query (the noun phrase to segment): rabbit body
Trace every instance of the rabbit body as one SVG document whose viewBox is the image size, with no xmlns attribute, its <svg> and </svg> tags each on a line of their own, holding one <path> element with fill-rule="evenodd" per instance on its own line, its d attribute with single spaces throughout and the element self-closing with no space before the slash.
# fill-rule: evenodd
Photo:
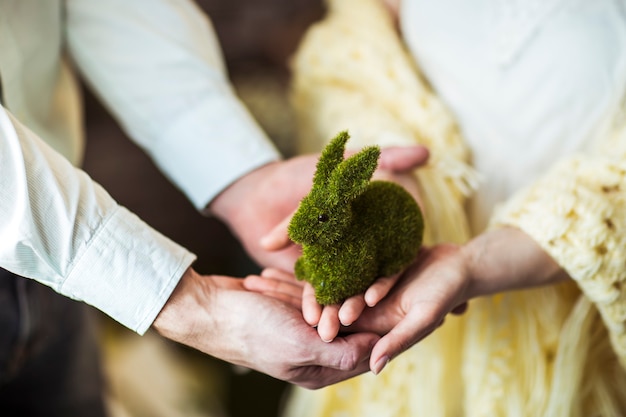
<svg viewBox="0 0 626 417">
<path fill-rule="evenodd" d="M 319 160 L 312 190 L 302 201 L 289 226 L 289 236 L 297 243 L 302 244 L 303 253 L 296 263 L 295 272 L 298 279 L 310 282 L 314 287 L 318 303 L 325 305 L 338 303 L 351 296 L 365 291 L 376 278 L 395 274 L 411 263 L 421 246 L 423 231 L 423 220 L 419 207 L 411 195 L 399 185 L 385 181 L 370 181 L 380 153 L 379 147 L 369 147 L 347 159 L 343 160 L 343 151 L 348 137 L 346 132 L 342 132 L 326 147 Z"/>
</svg>

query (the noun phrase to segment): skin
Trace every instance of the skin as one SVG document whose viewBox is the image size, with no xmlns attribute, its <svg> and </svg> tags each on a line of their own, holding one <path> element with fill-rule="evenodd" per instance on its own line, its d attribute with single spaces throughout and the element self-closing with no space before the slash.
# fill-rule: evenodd
<svg viewBox="0 0 626 417">
<path fill-rule="evenodd" d="M 567 273 L 529 236 L 522 231 L 514 228 L 501 228 L 483 233 L 462 246 L 446 244 L 440 245 L 424 250 L 415 263 L 406 273 L 405 277 L 393 291 L 373 309 L 367 311 L 361 316 L 355 329 L 373 331 L 384 335 L 374 348 L 370 360 L 371 369 L 377 374 L 393 358 L 428 335 L 442 323 L 448 313 L 462 311 L 467 302 L 473 298 L 504 292 L 554 284 L 569 279 Z"/>
<path fill-rule="evenodd" d="M 369 369 L 368 360 L 372 347 L 380 337 L 372 332 L 363 332 L 337 338 L 330 344 L 321 341 L 315 329 L 303 320 L 299 302 L 296 306 L 293 299 L 276 297 L 249 291 L 239 278 L 211 275 L 201 275 L 189 267 L 153 323 L 153 328 L 165 337 L 226 361 L 248 367 L 282 380 L 312 389 L 323 387 L 365 372 Z M 261 243 L 261 237 L 266 235 L 295 210 L 301 198 L 309 192 L 318 155 L 308 155 L 265 165 L 241 177 L 219 195 L 209 207 L 213 214 L 226 223 L 251 255 L 260 265 L 279 267 L 290 271 L 299 253 L 295 246 L 284 247 L 279 250 L 268 250 Z M 393 177 L 426 162 L 429 153 L 422 147 L 404 148 L 390 148 L 383 153 L 379 167 Z"/>
<path fill-rule="evenodd" d="M 163 336 L 223 360 L 257 370 L 269 375 L 307 388 L 316 389 L 362 373 L 369 369 L 368 360 L 370 350 L 379 337 L 372 333 L 357 333 L 337 340 L 329 345 L 320 340 L 316 332 L 302 321 L 300 310 L 288 304 L 264 295 L 247 291 L 242 286 L 242 279 L 220 276 L 201 276 L 190 268 L 185 274 L 168 302 L 154 322 L 154 326 Z"/>
<path fill-rule="evenodd" d="M 227 224 L 232 232 L 242 243 L 247 251 L 260 265 L 280 268 L 292 272 L 295 261 L 300 255 L 299 249 L 291 243 L 286 233 L 289 222 L 301 199 L 309 193 L 319 154 L 302 156 L 266 165 L 243 177 L 216 198 L 210 206 L 211 212 Z M 388 147 L 381 154 L 378 168 L 373 178 L 390 180 L 400 183 L 416 197 L 418 192 L 410 171 L 427 161 L 429 155 L 427 149 L 421 146 Z M 349 150 L 346 155 L 355 153 Z"/>
<path fill-rule="evenodd" d="M 305 320 L 309 325 L 317 327 L 321 339 L 329 343 L 336 337 L 342 325 L 347 326 L 354 322 L 367 306 L 374 306 L 394 286 L 401 274 L 397 274 L 392 276 L 380 278 L 364 293 L 349 298 L 341 304 L 322 306 L 316 302 L 314 288 L 308 283 L 296 282 L 297 287 L 302 291 L 302 313 Z M 418 161 L 425 162 L 429 156 L 425 148 L 411 148 L 408 154 L 402 156 L 397 154 L 401 152 L 400 148 L 391 147 L 383 149 L 379 162 L 379 169 L 373 174 L 373 179 L 380 180 L 393 181 L 404 187 L 416 200 L 424 213 L 424 208 L 419 195 L 419 188 L 413 170 L 412 161 Z M 300 256 L 300 248 L 289 239 L 287 229 L 297 205 L 290 214 L 258 242 L 266 251 L 287 251 L 298 254 L 293 259 L 293 263 Z M 281 268 L 287 271 L 293 272 L 293 264 L 289 264 L 288 268 Z"/>
<path fill-rule="evenodd" d="M 374 347 L 369 361 L 371 370 L 379 374 L 389 361 L 421 340 L 442 324 L 447 314 L 452 313 L 458 314 L 464 312 L 468 301 L 474 298 L 497 293 L 554 284 L 569 279 L 567 274 L 530 236 L 515 228 L 506 227 L 483 233 L 464 245 L 443 244 L 423 249 L 414 263 L 390 291 L 385 287 L 372 286 L 366 293 L 366 298 L 376 301 L 372 307 L 364 310 L 354 309 L 347 313 L 354 324 L 343 330 L 352 332 L 371 331 L 382 336 Z M 289 282 L 286 273 L 268 270 L 260 277 L 248 277 L 244 285 L 250 289 L 263 292 L 271 287 L 273 294 L 279 294 L 285 299 L 295 300 L 301 294 L 303 311 L 314 308 L 305 290 Z M 317 332 L 329 334 L 340 328 L 338 322 L 319 320 Z"/>
<path fill-rule="evenodd" d="M 374 331 L 382 336 L 373 349 L 370 359 L 371 370 L 378 374 L 390 360 L 425 337 L 442 324 L 447 313 L 460 314 L 466 311 L 469 299 L 501 292 L 554 284 L 569 279 L 567 273 L 529 236 L 519 230 L 510 227 L 483 233 L 463 246 L 444 244 L 424 249 L 410 268 L 401 276 L 380 278 L 362 295 L 350 298 L 340 305 L 322 307 L 316 303 L 313 289 L 309 284 L 301 285 L 288 273 L 271 269 L 264 271 L 261 275 L 246 278 L 244 284 L 248 289 L 266 293 L 297 305 L 300 298 L 304 318 L 310 324 L 317 327 L 320 337 L 326 341 L 332 341 L 342 328 L 347 331 Z M 287 247 L 286 226 L 284 231 L 277 227 L 263 242 L 269 250 Z M 382 0 L 396 21 L 401 0 Z M 420 201 L 415 186 L 409 182 L 402 184 Z M 288 224 L 288 218 L 283 223 Z"/>
</svg>

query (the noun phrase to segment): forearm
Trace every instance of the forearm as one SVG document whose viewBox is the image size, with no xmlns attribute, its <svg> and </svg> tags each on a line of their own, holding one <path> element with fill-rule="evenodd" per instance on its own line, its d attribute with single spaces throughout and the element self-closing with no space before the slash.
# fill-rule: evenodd
<svg viewBox="0 0 626 417">
<path fill-rule="evenodd" d="M 0 108 L 0 190 L 4 198 L 0 202 L 0 266 L 22 276 L 37 280 L 64 295 L 93 305 L 126 326 L 140 333 L 147 329 L 184 271 L 196 256 L 151 228 L 128 210 L 118 205 L 105 190 L 51 148 L 2 108 Z"/>
<path fill-rule="evenodd" d="M 165 337 L 187 345 L 192 345 L 198 342 L 193 340 L 194 328 L 199 327 L 203 321 L 212 319 L 208 316 L 198 319 L 198 315 L 203 313 L 207 304 L 211 304 L 214 291 L 211 287 L 211 283 L 210 279 L 202 279 L 192 268 L 188 268 L 183 274 L 176 287 L 152 324 L 152 327 L 159 333 Z M 209 330 L 216 326 L 207 326 Z"/>
<path fill-rule="evenodd" d="M 552 284 L 568 279 L 568 275 L 549 254 L 542 249 L 530 236 L 518 229 L 510 227 L 505 227 L 488 231 L 476 237 L 461 247 L 460 255 L 466 259 L 469 283 L 468 292 L 469 298 L 502 292 Z"/>
<path fill-rule="evenodd" d="M 67 0 L 67 42 L 72 57 L 82 75 L 122 126 L 128 135 L 147 151 L 159 167 L 186 195 L 198 209 L 203 209 L 210 200 L 233 181 L 251 170 L 279 157 L 278 152 L 238 98 L 229 82 L 218 41 L 209 20 L 192 0 L 141 0 L 133 1 Z"/>
<path fill-rule="evenodd" d="M 252 351 L 256 346 L 247 346 L 254 343 L 254 338 L 250 335 L 250 340 L 246 340 L 247 327 L 262 327 L 244 316 L 257 310 L 262 310 L 261 305 L 246 301 L 247 295 L 243 288 L 241 279 L 214 275 L 200 275 L 192 268 L 188 268 L 181 278 L 178 284 L 152 324 L 152 328 L 164 337 L 220 359 L 256 369 L 261 363 L 255 363 Z"/>
</svg>

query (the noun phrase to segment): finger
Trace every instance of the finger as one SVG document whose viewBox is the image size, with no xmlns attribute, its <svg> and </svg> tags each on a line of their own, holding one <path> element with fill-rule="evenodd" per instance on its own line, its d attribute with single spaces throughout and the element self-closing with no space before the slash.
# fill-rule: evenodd
<svg viewBox="0 0 626 417">
<path fill-rule="evenodd" d="M 393 275 L 389 277 L 382 277 L 377 279 L 366 291 L 364 297 L 366 304 L 370 307 L 374 307 L 381 300 L 385 297 L 394 286 L 397 282 L 401 275 L 401 273 Z"/>
<path fill-rule="evenodd" d="M 265 268 L 261 273 L 261 277 L 268 279 L 273 279 L 275 280 L 287 282 L 300 287 L 303 287 L 304 283 L 303 281 L 298 281 L 293 273 L 277 268 L 269 268 Z"/>
<path fill-rule="evenodd" d="M 279 223 L 271 230 L 261 238 L 259 243 L 262 248 L 269 251 L 273 251 L 282 249 L 288 246 L 291 242 L 288 235 L 288 227 L 292 217 L 293 217 L 293 213 L 288 216 Z"/>
<path fill-rule="evenodd" d="M 264 253 L 260 259 L 259 264 L 274 267 L 286 271 L 294 272 L 294 266 L 296 261 L 302 254 L 300 247 L 293 245 L 288 245 L 285 249 L 279 250 L 263 250 Z"/>
<path fill-rule="evenodd" d="M 302 301 L 302 294 L 303 288 L 298 284 L 291 282 L 265 278 L 255 275 L 250 275 L 243 280 L 244 288 L 250 291 L 262 293 L 279 293 L 291 298 L 298 298 L 298 309 L 300 309 Z"/>
<path fill-rule="evenodd" d="M 243 284 L 241 278 L 235 278 L 227 276 L 217 275 L 210 275 L 211 279 L 221 287 L 230 289 L 239 290 L 243 290 Z"/>
<path fill-rule="evenodd" d="M 304 320 L 311 326 L 317 326 L 320 320 L 322 312 L 322 306 L 319 305 L 315 297 L 315 292 L 313 288 L 309 283 L 305 283 L 302 294 L 302 312 Z"/>
<path fill-rule="evenodd" d="M 343 326 L 349 326 L 357 320 L 365 308 L 366 304 L 363 294 L 361 294 L 351 297 L 344 301 L 339 310 L 338 315 L 340 322 Z"/>
<path fill-rule="evenodd" d="M 379 339 L 377 335 L 370 333 L 355 333 L 346 336 L 336 338 L 332 343 L 314 344 L 309 350 L 314 349 L 313 359 L 308 366 L 303 367 L 298 370 L 299 374 L 289 381 L 309 389 L 318 389 L 353 377 L 369 371 L 369 356 L 372 348 Z"/>
<path fill-rule="evenodd" d="M 326 342 L 330 342 L 333 341 L 339 332 L 340 327 L 340 323 L 338 315 L 340 306 L 338 303 L 333 305 L 328 305 L 323 308 L 317 329 L 319 335 L 322 340 Z"/>
<path fill-rule="evenodd" d="M 407 145 L 403 146 L 388 146 L 382 148 L 378 164 L 378 169 L 402 172 L 412 170 L 426 163 L 429 158 L 429 152 L 428 148 L 422 145 Z M 347 158 L 359 152 L 361 149 L 347 149 L 343 157 Z"/>
<path fill-rule="evenodd" d="M 429 152 L 426 147 L 419 145 L 412 146 L 395 146 L 383 148 L 381 154 L 379 161 L 379 168 L 382 169 L 401 172 L 411 170 L 425 164 L 429 157 Z"/>
<path fill-rule="evenodd" d="M 374 347 L 370 359 L 370 365 L 372 372 L 379 374 L 389 361 L 421 340 L 435 330 L 441 323 L 441 317 L 428 314 L 424 315 L 416 309 L 414 309 L 387 334 L 380 339 Z"/>
<path fill-rule="evenodd" d="M 302 301 L 301 297 L 293 296 L 283 292 L 279 292 L 265 291 L 260 294 L 285 302 L 299 311 L 301 309 Z"/>
<path fill-rule="evenodd" d="M 318 365 L 338 370 L 349 371 L 354 369 L 363 361 L 367 362 L 370 357 L 372 349 L 380 339 L 377 334 L 366 332 L 359 332 L 337 337 L 332 343 L 314 344 L 314 350 L 313 361 L 308 365 Z"/>
</svg>

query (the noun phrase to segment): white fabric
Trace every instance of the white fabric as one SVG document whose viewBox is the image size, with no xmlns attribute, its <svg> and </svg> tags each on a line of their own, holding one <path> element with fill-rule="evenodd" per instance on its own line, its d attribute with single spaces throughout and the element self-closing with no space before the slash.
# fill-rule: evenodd
<svg viewBox="0 0 626 417">
<path fill-rule="evenodd" d="M 67 51 L 79 70 L 134 140 L 147 150 L 159 166 L 200 210 L 219 192 L 244 173 L 280 157 L 278 153 L 235 96 L 226 77 L 217 42 L 209 22 L 190 0 L 65 0 L 0 0 L 0 78 L 2 89 L 0 123 L 0 267 L 44 283 L 64 295 L 92 304 L 128 327 L 142 334 L 151 324 L 180 278 L 196 256 L 159 234 L 118 204 L 83 172 L 68 163 L 79 164 L 83 149 L 80 98 L 72 72 L 62 57 Z"/>
<path fill-rule="evenodd" d="M 495 204 L 503 201 L 522 186 L 531 183 L 551 165 L 554 157 L 588 149 L 596 135 L 608 125 L 607 115 L 614 114 L 624 93 L 626 80 L 626 33 L 625 2 L 621 0 L 540 0 L 534 1 L 480 0 L 468 2 L 461 0 L 428 1 L 424 0 L 402 0 L 401 24 L 404 37 L 427 78 L 455 114 L 472 151 L 474 165 L 482 175 L 483 183 L 470 204 L 470 220 L 474 233 L 485 227 Z"/>
</svg>

